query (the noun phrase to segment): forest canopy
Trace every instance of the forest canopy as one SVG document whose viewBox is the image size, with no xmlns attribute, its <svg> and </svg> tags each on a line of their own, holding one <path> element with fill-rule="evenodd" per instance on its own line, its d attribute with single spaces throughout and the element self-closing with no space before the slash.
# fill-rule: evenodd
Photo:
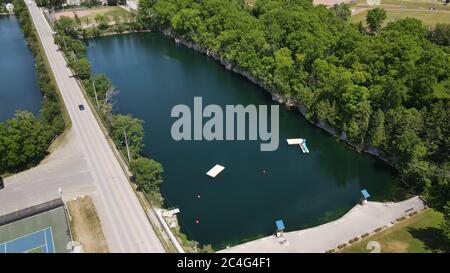
<svg viewBox="0 0 450 273">
<path fill-rule="evenodd" d="M 172 36 L 194 44 L 225 61 L 233 67 L 249 73 L 265 85 L 272 92 L 282 96 L 283 100 L 304 107 L 306 118 L 315 122 L 322 121 L 335 128 L 352 143 L 361 148 L 376 147 L 399 171 L 404 181 L 412 188 L 423 193 L 435 207 L 442 209 L 450 198 L 449 180 L 450 176 L 449 160 L 450 144 L 450 48 L 448 42 L 448 26 L 441 25 L 429 30 L 420 20 L 409 18 L 390 23 L 383 28 L 381 22 L 385 17 L 382 9 L 368 16 L 369 28 L 348 22 L 348 7 L 342 6 L 329 9 L 323 5 L 315 6 L 308 0 L 257 0 L 254 6 L 248 6 L 241 0 L 140 0 L 139 18 L 146 27 L 166 32 L 170 31 Z"/>
</svg>

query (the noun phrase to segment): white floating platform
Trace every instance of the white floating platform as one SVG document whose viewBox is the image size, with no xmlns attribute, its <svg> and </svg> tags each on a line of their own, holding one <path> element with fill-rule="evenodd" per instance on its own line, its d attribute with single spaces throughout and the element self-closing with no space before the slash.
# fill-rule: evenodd
<svg viewBox="0 0 450 273">
<path fill-rule="evenodd" d="M 303 153 L 309 153 L 309 150 L 306 145 L 306 141 L 303 141 L 300 145 L 301 149 Z"/>
<path fill-rule="evenodd" d="M 206 173 L 207 175 L 214 178 L 215 177 L 226 168 L 220 165 L 216 165 Z"/>
<path fill-rule="evenodd" d="M 289 145 L 300 145 L 304 140 L 305 139 L 298 138 L 296 139 L 287 139 L 288 146 Z"/>
</svg>

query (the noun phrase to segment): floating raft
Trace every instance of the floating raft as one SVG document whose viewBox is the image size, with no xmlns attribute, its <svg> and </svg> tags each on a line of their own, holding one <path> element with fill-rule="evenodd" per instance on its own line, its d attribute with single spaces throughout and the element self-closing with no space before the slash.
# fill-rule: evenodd
<svg viewBox="0 0 450 273">
<path fill-rule="evenodd" d="M 304 140 L 305 139 L 298 138 L 296 139 L 287 139 L 288 146 L 289 145 L 300 145 Z"/>
<path fill-rule="evenodd" d="M 304 154 L 305 153 L 309 153 L 309 151 L 306 145 L 306 140 L 304 140 L 301 144 L 300 142 L 300 146 Z"/>
<path fill-rule="evenodd" d="M 214 178 L 221 172 L 226 168 L 220 165 L 216 165 L 206 173 L 207 175 Z"/>
<path fill-rule="evenodd" d="M 309 153 L 309 151 L 306 145 L 306 139 L 296 138 L 298 139 L 287 139 L 288 146 L 289 145 L 299 145 L 303 153 Z"/>
</svg>

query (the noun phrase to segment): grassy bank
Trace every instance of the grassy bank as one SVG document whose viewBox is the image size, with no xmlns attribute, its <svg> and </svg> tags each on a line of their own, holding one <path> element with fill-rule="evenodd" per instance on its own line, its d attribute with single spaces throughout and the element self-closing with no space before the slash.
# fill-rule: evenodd
<svg viewBox="0 0 450 273">
<path fill-rule="evenodd" d="M 367 253 L 372 250 L 366 248 L 370 241 L 375 241 L 379 243 L 381 252 L 390 253 L 394 253 L 398 252 L 405 253 L 431 253 L 450 252 L 450 243 L 448 239 L 443 233 L 441 226 L 444 220 L 443 214 L 432 209 L 428 209 L 394 226 L 374 235 L 364 239 L 342 250 L 343 253 Z"/>
</svg>

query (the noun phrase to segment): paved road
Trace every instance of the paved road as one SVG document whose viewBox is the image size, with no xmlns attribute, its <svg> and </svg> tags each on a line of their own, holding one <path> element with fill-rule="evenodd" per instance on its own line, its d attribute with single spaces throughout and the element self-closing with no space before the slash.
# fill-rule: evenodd
<svg viewBox="0 0 450 273">
<path fill-rule="evenodd" d="M 399 218 L 413 211 L 420 211 L 425 208 L 423 201 L 418 197 L 414 197 L 407 200 L 396 203 L 389 203 L 369 202 L 365 206 L 357 205 L 340 219 L 315 227 L 307 229 L 284 233 L 287 240 L 287 245 L 281 245 L 274 236 L 270 236 L 225 249 L 219 252 L 230 253 L 248 252 L 264 253 L 271 252 L 292 253 L 309 252 L 322 253 L 334 248 L 341 244 L 346 243 L 351 239 L 373 231 L 379 227 L 390 226 Z"/>
<path fill-rule="evenodd" d="M 104 135 L 70 70 L 66 66 L 66 62 L 54 42 L 51 29 L 40 10 L 33 1 L 27 1 L 30 13 L 50 63 L 67 109 L 72 122 L 72 127 L 78 138 L 81 150 L 86 159 L 96 186 L 98 196 L 96 206 L 109 247 L 112 252 L 165 252 L 146 216 L 144 211 L 140 204 Z M 81 112 L 78 107 L 81 103 L 87 107 Z"/>
<path fill-rule="evenodd" d="M 9 177 L 5 179 L 5 188 L 0 191 L 0 198 L 1 202 L 0 211 L 0 215 L 2 215 L 58 198 L 60 195 L 57 188 L 63 188 L 63 199 L 68 200 L 85 195 L 95 195 L 95 184 L 85 158 L 79 148 L 79 143 L 74 131 L 69 131 L 63 140 L 53 152 L 37 166 Z M 69 172 L 67 166 L 71 166 Z"/>
</svg>

